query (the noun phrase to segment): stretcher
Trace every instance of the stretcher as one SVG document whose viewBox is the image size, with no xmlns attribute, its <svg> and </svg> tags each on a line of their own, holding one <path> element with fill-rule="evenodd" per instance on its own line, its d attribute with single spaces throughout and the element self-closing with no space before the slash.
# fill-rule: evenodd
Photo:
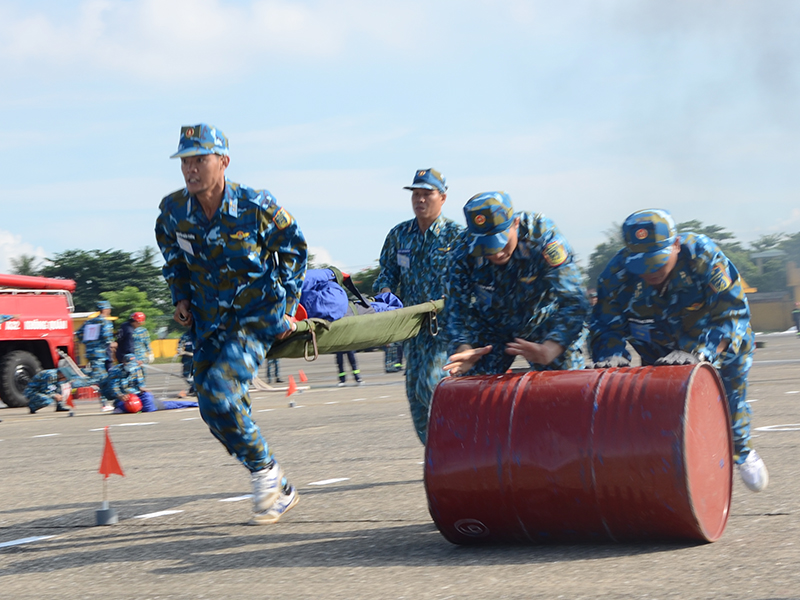
<svg viewBox="0 0 800 600">
<path fill-rule="evenodd" d="M 444 308 L 444 300 L 441 299 L 390 311 L 344 317 L 331 322 L 323 319 L 313 318 L 297 321 L 297 330 L 284 340 L 275 343 L 268 354 L 268 358 L 304 358 L 308 361 L 313 361 L 321 354 L 333 354 L 337 352 L 362 350 L 369 348 L 377 348 L 414 337 L 426 326 L 433 336 L 439 334 L 439 328 L 437 316 Z"/>
</svg>

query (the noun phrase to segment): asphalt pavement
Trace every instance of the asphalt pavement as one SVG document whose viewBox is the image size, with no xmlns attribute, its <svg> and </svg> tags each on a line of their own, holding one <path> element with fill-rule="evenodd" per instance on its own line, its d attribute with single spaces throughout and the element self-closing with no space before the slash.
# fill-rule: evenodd
<svg viewBox="0 0 800 600">
<path fill-rule="evenodd" d="M 777 599 L 800 598 L 800 481 L 797 457 L 800 440 L 800 339 L 793 334 L 761 335 L 750 380 L 755 445 L 770 469 L 770 486 L 760 494 L 749 492 L 736 475 L 730 516 L 724 536 L 714 544 L 672 543 L 458 546 L 443 539 L 429 515 L 423 481 L 423 449 L 412 429 L 402 373 L 385 374 L 381 352 L 358 353 L 365 385 L 353 386 L 337 387 L 335 358 L 281 360 L 282 377 L 307 388 L 287 398 L 285 388 L 253 393 L 253 414 L 288 476 L 300 492 L 300 503 L 275 526 L 250 527 L 249 475 L 210 434 L 195 408 L 131 415 L 101 414 L 98 403 L 80 401 L 73 417 L 47 408 L 32 416 L 26 409 L 0 408 L 0 597 L 18 599 L 79 598 L 129 599 L 354 598 L 512 598 L 538 599 L 651 598 Z M 125 477 L 113 475 L 105 483 L 106 499 L 120 517 L 116 525 L 96 526 L 96 512 L 104 500 L 104 480 L 98 472 L 107 427 Z M 183 386 L 177 363 L 153 365 L 147 381 L 158 397 L 172 398 Z"/>
</svg>

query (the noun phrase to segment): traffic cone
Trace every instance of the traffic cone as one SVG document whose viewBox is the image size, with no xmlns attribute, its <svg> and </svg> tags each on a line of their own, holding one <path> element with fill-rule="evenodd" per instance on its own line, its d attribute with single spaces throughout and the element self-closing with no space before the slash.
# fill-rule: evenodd
<svg viewBox="0 0 800 600">
<path fill-rule="evenodd" d="M 299 370 L 299 377 L 300 381 L 305 383 L 306 381 L 307 383 L 308 379 L 303 370 Z"/>
<path fill-rule="evenodd" d="M 288 384 L 287 397 L 289 397 L 297 391 L 297 386 L 293 377 L 290 374 Z M 290 399 L 289 407 L 294 407 L 295 403 L 293 399 Z"/>
<path fill-rule="evenodd" d="M 118 516 L 116 510 L 109 507 L 107 496 L 107 480 L 110 475 L 117 474 L 124 477 L 124 473 L 118 460 L 112 444 L 107 425 L 105 428 L 105 443 L 102 457 L 100 467 L 98 472 L 104 476 L 103 481 L 103 497 L 102 508 L 96 511 L 96 519 L 97 525 L 108 525 L 118 523 Z"/>
</svg>

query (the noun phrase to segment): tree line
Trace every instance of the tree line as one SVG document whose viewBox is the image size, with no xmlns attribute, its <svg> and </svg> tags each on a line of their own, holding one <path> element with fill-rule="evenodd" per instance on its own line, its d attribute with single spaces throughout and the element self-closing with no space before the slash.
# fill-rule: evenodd
<svg viewBox="0 0 800 600">
<path fill-rule="evenodd" d="M 136 252 L 117 250 L 68 250 L 56 254 L 39 265 L 33 256 L 23 255 L 11 259 L 13 274 L 72 279 L 77 283 L 73 299 L 76 312 L 93 312 L 98 299 L 111 301 L 114 315 L 126 319 L 133 311 L 142 311 L 147 317 L 145 325 L 152 334 L 159 327 L 166 327 L 174 333 L 181 330 L 172 320 L 173 308 L 170 292 L 161 272 L 161 256 L 154 248 L 146 247 Z M 678 233 L 690 231 L 706 235 L 718 244 L 735 265 L 750 287 L 757 288 L 759 292 L 780 292 L 787 289 L 786 262 L 791 261 L 800 266 L 800 232 L 794 234 L 776 233 L 762 236 L 747 246 L 736 240 L 734 235 L 720 226 L 704 224 L 696 220 L 677 224 Z M 615 223 L 605 233 L 606 239 L 595 247 L 583 271 L 587 288 L 594 288 L 599 275 L 616 252 L 624 247 L 620 225 Z M 372 295 L 372 285 L 381 270 L 376 261 L 376 265 L 351 274 L 352 279 L 363 293 Z M 326 264 L 316 264 L 314 254 L 309 254 L 309 268 L 326 268 Z M 767 257 L 758 256 L 766 251 Z"/>
</svg>

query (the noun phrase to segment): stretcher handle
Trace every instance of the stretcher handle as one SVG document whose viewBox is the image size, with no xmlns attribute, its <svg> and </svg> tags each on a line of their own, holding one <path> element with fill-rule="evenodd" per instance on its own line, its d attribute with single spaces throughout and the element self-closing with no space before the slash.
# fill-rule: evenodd
<svg viewBox="0 0 800 600">
<path fill-rule="evenodd" d="M 309 341 L 307 338 L 304 343 L 304 358 L 307 362 L 311 362 L 317 359 L 319 355 L 317 342 L 315 328 L 311 322 L 309 323 L 310 340 L 313 347 L 313 357 L 309 358 L 308 350 L 309 348 Z"/>
</svg>

